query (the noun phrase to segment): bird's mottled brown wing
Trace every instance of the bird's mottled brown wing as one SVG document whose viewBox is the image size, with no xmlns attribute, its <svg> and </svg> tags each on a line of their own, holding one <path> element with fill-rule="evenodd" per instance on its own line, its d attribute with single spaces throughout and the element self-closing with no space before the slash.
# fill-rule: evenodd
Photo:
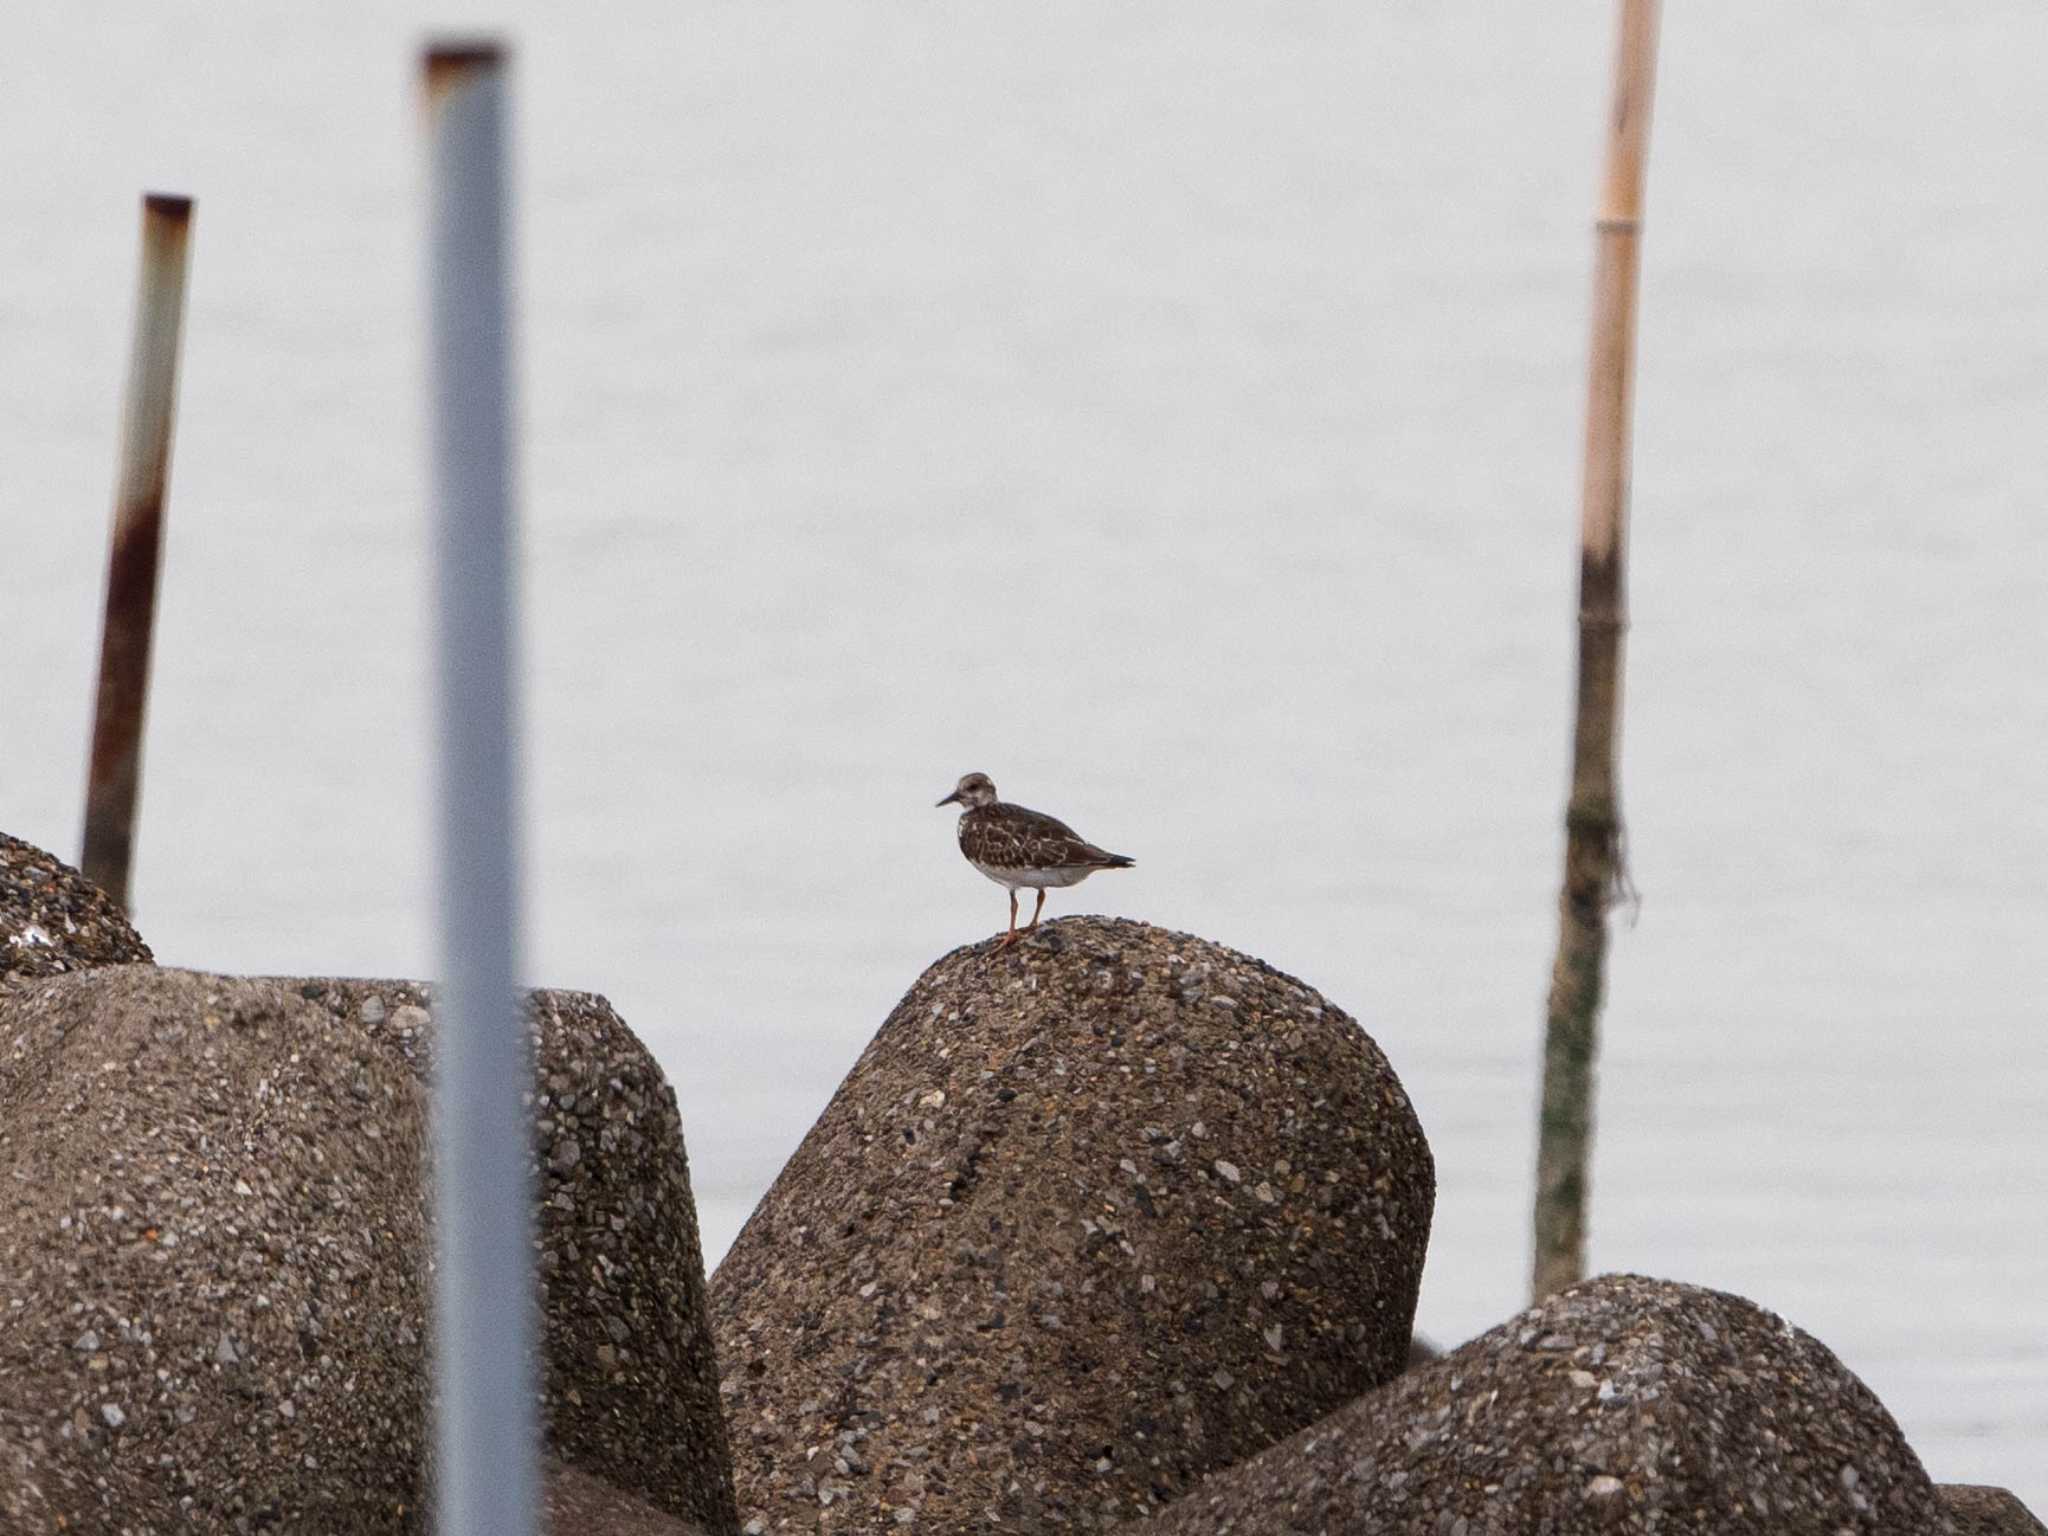
<svg viewBox="0 0 2048 1536">
<path fill-rule="evenodd" d="M 999 803 L 972 811 L 963 818 L 960 829 L 961 850 L 972 862 L 1005 869 L 1051 869 L 1084 865 L 1108 865 L 1118 858 L 1082 839 L 1058 819 L 1020 806 Z"/>
</svg>

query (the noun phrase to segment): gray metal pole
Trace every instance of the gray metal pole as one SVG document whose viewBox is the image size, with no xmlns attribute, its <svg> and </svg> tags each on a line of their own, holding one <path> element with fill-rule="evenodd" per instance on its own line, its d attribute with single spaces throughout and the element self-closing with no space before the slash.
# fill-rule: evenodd
<svg viewBox="0 0 2048 1536">
<path fill-rule="evenodd" d="M 531 1050 L 514 961 L 519 913 L 516 774 L 515 547 L 512 509 L 504 56 L 497 46 L 430 46 L 423 61 L 431 125 L 431 360 L 438 600 L 439 842 L 443 954 L 434 1099 L 437 1268 L 435 1306 L 437 1536 L 532 1536 L 537 1524 L 536 1310 L 530 1151 Z"/>
<path fill-rule="evenodd" d="M 182 196 L 147 194 L 143 202 L 141 264 L 125 406 L 85 810 L 80 870 L 125 909 L 130 906 L 130 881 L 140 769 L 185 294 L 192 201 Z"/>
</svg>

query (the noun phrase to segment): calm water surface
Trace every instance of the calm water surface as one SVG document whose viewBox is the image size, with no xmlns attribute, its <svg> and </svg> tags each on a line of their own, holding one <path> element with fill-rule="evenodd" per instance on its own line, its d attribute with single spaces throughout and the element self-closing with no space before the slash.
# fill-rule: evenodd
<svg viewBox="0 0 2048 1536">
<path fill-rule="evenodd" d="M 1004 917 L 930 803 L 969 767 L 1140 860 L 1137 871 L 1052 898 L 1193 930 L 1272 960 L 1359 1014 L 1411 1088 L 1437 1154 L 1441 1191 L 1420 1326 L 1455 1342 L 1521 1303 L 1540 1019 L 1560 851 L 1583 339 L 1608 6 L 1176 4 L 612 5 L 603 24 L 513 5 L 520 78 L 532 978 L 607 991 L 659 1053 L 683 1100 L 707 1241 L 720 1252 L 890 1006 L 928 960 Z M 1819 1334 L 1885 1397 L 1938 1478 L 2005 1482 L 2048 1508 L 2048 695 L 2044 667 L 2048 239 L 2048 12 L 2032 1 L 1851 10 L 1729 1 L 1668 16 L 1647 232 L 1625 781 L 1642 918 L 1617 938 L 1602 1085 L 1595 1261 L 1739 1290 Z M 140 923 L 166 961 L 232 970 L 419 974 L 430 969 L 417 130 L 409 58 L 425 16 L 390 4 L 327 10 L 133 3 L 0 12 L 7 217 L 0 219 L 0 610 L 6 617 L 0 825 L 73 856 L 140 188 L 200 197 L 137 891 Z"/>
</svg>

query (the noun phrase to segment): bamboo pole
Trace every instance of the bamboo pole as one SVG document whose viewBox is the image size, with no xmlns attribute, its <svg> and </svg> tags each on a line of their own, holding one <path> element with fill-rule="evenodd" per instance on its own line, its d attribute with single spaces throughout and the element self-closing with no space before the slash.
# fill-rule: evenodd
<svg viewBox="0 0 2048 1536">
<path fill-rule="evenodd" d="M 517 813 L 516 556 L 513 497 L 505 60 L 501 49 L 487 45 L 429 47 L 423 62 L 430 126 L 430 303 L 437 581 L 438 844 L 443 969 L 433 1093 L 435 1242 L 436 1500 L 440 1536 L 532 1536 L 538 1525 L 537 1319 L 530 1120 L 523 1101 L 533 1084 L 527 1022 L 516 984 L 520 905 Z"/>
<path fill-rule="evenodd" d="M 129 907 L 134 830 L 180 351 L 192 206 L 188 197 L 148 193 L 143 199 L 140 277 L 125 403 L 85 809 L 81 871 L 125 909 Z"/>
<path fill-rule="evenodd" d="M 1621 0 L 1605 167 L 1596 228 L 1596 266 L 1583 477 L 1577 707 L 1558 946 L 1549 990 L 1534 1219 L 1533 1298 L 1539 1300 L 1583 1277 L 1598 1015 L 1603 993 L 1608 907 L 1626 883 L 1617 765 L 1626 621 L 1626 545 L 1635 332 L 1644 177 L 1658 26 L 1658 0 Z"/>
</svg>

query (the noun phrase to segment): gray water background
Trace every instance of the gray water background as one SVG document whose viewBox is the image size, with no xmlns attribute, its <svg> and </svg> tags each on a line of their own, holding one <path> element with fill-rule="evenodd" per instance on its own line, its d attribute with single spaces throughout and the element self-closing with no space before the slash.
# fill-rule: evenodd
<svg viewBox="0 0 2048 1536">
<path fill-rule="evenodd" d="M 200 198 L 136 887 L 139 923 L 165 962 L 251 972 L 420 974 L 430 970 L 421 180 L 412 50 L 427 21 L 506 19 L 518 42 L 532 980 L 606 991 L 660 1056 L 681 1097 L 709 1252 L 715 1259 L 898 995 L 935 955 L 1001 926 L 1003 896 L 962 864 L 935 798 L 971 767 L 1140 863 L 1051 900 L 1213 936 L 1304 977 L 1358 1015 L 1401 1071 L 1436 1150 L 1440 1193 L 1419 1325 L 1453 1343 L 1522 1304 L 1540 1026 L 1560 857 L 1591 211 L 1609 52 L 1609 5 L 802 3 L 457 9 L 180 4 L 0 9 L 0 614 L 0 825 L 73 858 L 141 188 Z M 1725 0 L 1667 14 L 1646 232 L 1624 781 L 1642 916 L 1615 941 L 1593 1205 L 1594 1262 L 1735 1289 L 1816 1332 L 1886 1399 L 1937 1478 L 2002 1481 L 2048 1507 L 2048 688 L 2042 687 L 2048 376 L 2048 8 L 2017 3 L 1804 7 Z"/>
</svg>

